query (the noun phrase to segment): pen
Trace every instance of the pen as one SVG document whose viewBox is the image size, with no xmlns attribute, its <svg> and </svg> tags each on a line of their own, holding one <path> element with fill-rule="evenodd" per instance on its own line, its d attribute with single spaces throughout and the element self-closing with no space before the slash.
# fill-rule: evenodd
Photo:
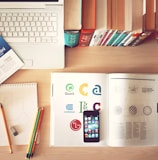
<svg viewBox="0 0 158 160">
<path fill-rule="evenodd" d="M 3 120 L 6 133 L 7 137 L 7 140 L 9 145 L 9 149 L 10 153 L 14 153 L 13 152 L 11 144 L 11 141 L 8 129 L 5 115 L 4 110 L 4 109 L 1 103 L 0 102 L 0 106 Z"/>
</svg>

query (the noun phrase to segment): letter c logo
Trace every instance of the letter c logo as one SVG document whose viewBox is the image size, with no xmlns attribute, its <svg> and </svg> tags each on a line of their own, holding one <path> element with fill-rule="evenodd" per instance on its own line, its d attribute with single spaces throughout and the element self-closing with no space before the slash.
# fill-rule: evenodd
<svg viewBox="0 0 158 160">
<path fill-rule="evenodd" d="M 81 84 L 79 88 L 80 94 L 84 96 L 88 96 L 88 90 L 87 92 L 88 86 L 88 84 L 86 83 L 82 83 L 84 84 Z"/>
<path fill-rule="evenodd" d="M 97 102 L 93 104 L 93 108 L 94 110 L 98 110 L 99 112 L 101 104 L 102 103 Z"/>
</svg>

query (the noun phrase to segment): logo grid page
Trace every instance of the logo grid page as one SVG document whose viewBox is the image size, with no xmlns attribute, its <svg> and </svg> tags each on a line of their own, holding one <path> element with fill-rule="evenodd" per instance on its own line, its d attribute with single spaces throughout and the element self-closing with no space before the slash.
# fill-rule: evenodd
<svg viewBox="0 0 158 160">
<path fill-rule="evenodd" d="M 85 143 L 83 139 L 84 135 L 83 130 L 83 112 L 89 110 L 99 110 L 100 114 L 100 140 L 97 144 L 96 142 L 90 144 L 96 146 L 101 145 L 101 146 L 105 145 L 105 111 L 107 91 L 107 84 L 106 73 L 105 75 L 97 73 L 96 74 L 92 73 L 59 73 L 53 78 L 55 78 L 53 86 L 53 90 L 54 98 L 52 102 L 53 106 L 54 106 L 53 110 L 55 114 L 54 115 L 55 127 L 54 125 L 56 137 L 60 137 L 61 138 L 55 138 L 55 141 L 58 146 L 89 146 L 89 144 Z M 97 124 L 92 125 L 96 132 L 97 132 Z M 93 134 L 88 136 L 94 136 Z M 94 134 L 97 136 L 97 133 Z M 59 135 L 60 132 L 60 136 Z"/>
</svg>

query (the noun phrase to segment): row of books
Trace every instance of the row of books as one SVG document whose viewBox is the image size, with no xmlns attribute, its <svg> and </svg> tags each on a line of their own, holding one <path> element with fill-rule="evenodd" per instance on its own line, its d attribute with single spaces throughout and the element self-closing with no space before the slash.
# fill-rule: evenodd
<svg viewBox="0 0 158 160">
<path fill-rule="evenodd" d="M 140 44 L 145 40 L 153 35 L 154 32 L 153 31 L 139 32 L 132 32 L 115 30 L 109 29 L 111 30 L 101 29 L 99 30 L 97 30 L 97 34 L 93 34 L 92 39 L 91 37 L 90 42 L 88 46 L 117 46 L 121 47 L 130 46 L 136 46 Z M 70 43 L 67 44 L 68 47 L 72 47 L 79 46 L 79 42 L 80 32 L 78 31 L 72 31 L 71 34 L 72 39 L 70 40 L 68 40 L 66 41 Z M 70 35 L 66 35 L 69 37 L 70 39 Z M 68 34 L 70 34 L 69 32 Z"/>
<path fill-rule="evenodd" d="M 143 41 L 151 36 L 153 32 L 152 31 L 144 32 L 133 32 L 114 30 L 100 30 L 96 33 L 98 34 L 93 34 L 93 36 L 90 42 L 89 46 L 125 46 L 136 46 L 142 43 Z"/>
<path fill-rule="evenodd" d="M 156 0 L 127 0 L 129 1 L 123 0 L 76 0 L 75 2 L 72 0 L 65 0 L 65 21 L 64 25 L 65 33 L 65 45 L 69 47 L 82 46 L 131 46 L 135 46 L 137 45 L 149 36 L 156 30 L 156 16 L 154 8 L 155 2 Z"/>
</svg>

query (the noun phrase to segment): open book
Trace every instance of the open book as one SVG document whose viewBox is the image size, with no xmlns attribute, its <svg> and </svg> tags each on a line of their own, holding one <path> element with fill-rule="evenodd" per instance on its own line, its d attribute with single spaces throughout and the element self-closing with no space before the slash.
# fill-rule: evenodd
<svg viewBox="0 0 158 160">
<path fill-rule="evenodd" d="M 158 124 L 157 126 L 158 118 L 158 75 L 154 74 L 129 74 L 113 73 L 109 74 L 99 73 L 52 73 L 51 78 L 51 99 L 50 142 L 50 146 L 129 146 L 152 145 L 158 145 Z M 92 110 L 94 109 L 100 109 L 100 142 L 95 142 L 85 143 L 83 140 L 83 110 Z"/>
</svg>

